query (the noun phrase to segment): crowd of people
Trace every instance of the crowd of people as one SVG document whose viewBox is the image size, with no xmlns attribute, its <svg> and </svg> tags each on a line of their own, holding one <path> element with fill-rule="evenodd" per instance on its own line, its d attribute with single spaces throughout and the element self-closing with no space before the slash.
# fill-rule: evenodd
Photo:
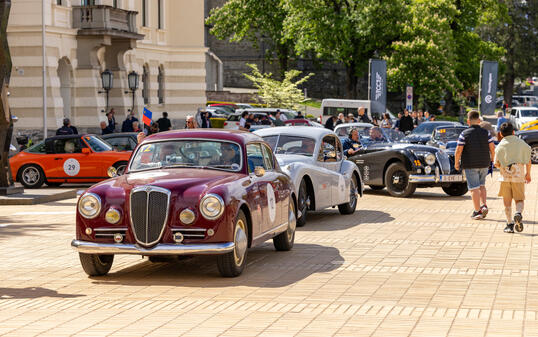
<svg viewBox="0 0 538 337">
<path fill-rule="evenodd" d="M 379 119 L 374 115 L 371 120 L 366 113 L 366 109 L 362 107 L 357 109 L 357 118 L 354 114 L 350 113 L 346 116 L 342 113 L 330 116 L 325 123 L 325 128 L 333 130 L 337 125 L 345 123 L 361 122 L 362 123 L 369 123 L 382 128 L 392 128 L 404 132 L 411 131 L 423 122 L 435 120 L 435 115 L 430 115 L 428 111 L 423 111 L 421 110 L 410 112 L 406 108 L 402 113 L 398 113 L 398 117 L 394 123 L 391 119 L 389 114 L 385 113 L 381 115 L 381 119 Z"/>
<path fill-rule="evenodd" d="M 277 108 L 273 118 L 269 118 L 269 114 L 262 114 L 258 115 L 251 112 L 245 111 L 242 112 L 239 122 L 239 129 L 245 131 L 249 131 L 252 125 L 283 126 L 288 119 L 287 116 L 278 109 Z M 202 110 L 195 115 L 188 115 L 186 118 L 186 123 L 185 128 L 189 129 L 200 128 L 211 128 L 211 112 Z M 300 119 L 304 118 L 300 110 L 295 118 Z"/>
<path fill-rule="evenodd" d="M 128 114 L 123 122 L 122 121 L 121 127 L 116 123 L 115 114 L 115 110 L 113 107 L 106 115 L 106 121 L 101 121 L 100 123 L 101 135 L 110 134 L 120 132 L 143 132 L 143 130 L 138 119 L 132 111 Z M 161 117 L 156 122 L 152 121 L 150 126 L 147 130 L 148 134 L 156 133 L 170 130 L 173 128 L 167 112 L 163 112 Z M 56 131 L 56 135 L 67 135 L 78 134 L 77 128 L 72 125 L 69 118 L 64 118 L 63 122 L 63 126 Z"/>
</svg>

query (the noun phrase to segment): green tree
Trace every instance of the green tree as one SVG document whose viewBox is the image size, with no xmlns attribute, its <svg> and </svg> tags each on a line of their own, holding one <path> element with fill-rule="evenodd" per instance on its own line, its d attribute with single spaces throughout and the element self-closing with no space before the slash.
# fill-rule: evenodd
<svg viewBox="0 0 538 337">
<path fill-rule="evenodd" d="M 524 78 L 528 76 L 538 74 L 538 57 L 536 51 L 538 47 L 538 0 L 499 0 L 507 9 L 507 17 L 504 24 L 498 25 L 486 24 L 480 27 L 481 36 L 486 40 L 497 43 L 505 49 L 505 53 L 502 58 L 504 73 L 502 77 L 504 97 L 506 101 L 510 104 L 512 98 L 514 87 L 515 78 Z"/>
<path fill-rule="evenodd" d="M 356 98 L 358 93 L 358 79 L 367 72 L 369 59 L 385 52 L 392 42 L 399 39 L 399 35 L 401 30 L 402 18 L 405 14 L 405 5 L 403 0 L 361 0 L 281 0 L 288 13 L 284 25 L 287 38 L 295 41 L 295 51 L 300 55 L 311 53 L 317 58 L 343 64 L 346 69 L 346 87 L 347 97 Z"/>
<path fill-rule="evenodd" d="M 292 70 L 286 71 L 282 81 L 273 79 L 271 73 L 261 73 L 256 64 L 247 64 L 252 70 L 252 74 L 244 74 L 245 77 L 251 81 L 258 90 L 258 96 L 266 103 L 268 107 L 279 108 L 286 108 L 298 110 L 304 99 L 302 91 L 298 87 L 299 85 L 307 81 L 313 74 L 311 73 L 304 77 L 298 80 L 294 80 L 302 73 L 298 70 Z"/>
<path fill-rule="evenodd" d="M 284 36 L 284 29 L 283 24 L 287 15 L 286 11 L 281 4 L 281 0 L 228 0 L 222 7 L 213 9 L 206 21 L 207 24 L 212 26 L 209 32 L 221 40 L 228 39 L 232 42 L 249 41 L 258 49 L 261 38 L 269 41 L 269 52 L 265 56 L 271 60 L 275 54 L 278 60 L 280 73 L 281 77 L 288 68 L 290 54 L 293 53 L 293 40 L 289 39 Z"/>
</svg>

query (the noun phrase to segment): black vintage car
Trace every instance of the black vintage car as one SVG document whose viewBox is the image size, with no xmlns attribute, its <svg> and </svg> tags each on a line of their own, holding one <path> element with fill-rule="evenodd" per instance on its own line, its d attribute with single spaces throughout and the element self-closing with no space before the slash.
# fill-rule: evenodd
<svg viewBox="0 0 538 337">
<path fill-rule="evenodd" d="M 526 131 L 520 131 L 516 132 L 516 135 L 521 139 L 531 146 L 531 159 L 533 164 L 538 164 L 538 130 L 530 130 Z"/>
<path fill-rule="evenodd" d="M 340 125 L 335 130 L 339 135 L 348 134 L 351 128 L 356 128 L 359 132 L 362 148 L 357 154 L 347 159 L 353 161 L 360 169 L 363 175 L 364 183 L 368 185 L 375 190 L 379 190 L 385 187 L 392 196 L 401 197 L 407 197 L 413 194 L 417 188 L 428 187 L 441 187 L 450 196 L 461 196 L 468 191 L 464 175 L 454 169 L 453 161 L 445 150 L 435 147 L 417 144 L 402 143 L 401 141 L 404 137 L 403 133 L 390 129 L 380 128 L 370 125 L 349 123 Z M 339 130 L 343 128 L 347 130 Z"/>
<path fill-rule="evenodd" d="M 444 121 L 427 121 L 429 122 L 424 122 L 419 125 L 410 133 L 404 137 L 401 141 L 406 143 L 421 144 L 425 144 L 431 140 L 432 134 L 435 129 L 440 126 L 461 126 L 461 124 L 456 122 Z"/>
</svg>

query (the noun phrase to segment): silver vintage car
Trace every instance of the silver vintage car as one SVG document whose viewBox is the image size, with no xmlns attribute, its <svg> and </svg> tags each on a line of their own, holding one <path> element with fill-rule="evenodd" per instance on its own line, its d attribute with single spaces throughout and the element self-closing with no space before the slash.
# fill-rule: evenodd
<svg viewBox="0 0 538 337">
<path fill-rule="evenodd" d="M 328 207 L 337 206 L 341 214 L 352 214 L 356 209 L 358 193 L 362 197 L 363 189 L 363 181 L 359 170 L 353 162 L 345 160 L 341 142 L 335 133 L 329 129 L 300 126 L 286 126 L 259 130 L 254 133 L 263 138 L 272 148 L 281 167 L 291 178 L 295 185 L 297 198 L 297 226 L 305 225 L 307 211 L 321 210 Z"/>
</svg>

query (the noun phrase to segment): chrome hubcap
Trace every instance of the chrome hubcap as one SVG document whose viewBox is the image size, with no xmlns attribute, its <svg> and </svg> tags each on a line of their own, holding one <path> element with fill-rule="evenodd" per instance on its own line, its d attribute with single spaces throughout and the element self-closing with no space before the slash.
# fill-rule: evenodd
<svg viewBox="0 0 538 337">
<path fill-rule="evenodd" d="M 398 184 L 400 181 L 400 177 L 398 176 L 393 176 L 393 184 Z"/>
<path fill-rule="evenodd" d="M 248 241 L 246 233 L 246 228 L 243 220 L 238 220 L 235 231 L 234 240 L 235 247 L 234 250 L 234 257 L 236 265 L 240 266 L 243 262 L 246 250 L 248 245 Z"/>
<path fill-rule="evenodd" d="M 531 157 L 533 162 L 538 162 L 538 147 L 533 147 L 531 150 Z"/>
<path fill-rule="evenodd" d="M 30 184 L 30 185 L 35 183 L 39 180 L 40 174 L 38 170 L 36 168 L 32 167 L 27 167 L 23 172 L 22 176 L 25 182 L 25 183 Z"/>
<path fill-rule="evenodd" d="M 293 205 L 294 204 L 290 203 L 289 210 L 288 225 L 289 223 L 287 233 L 288 239 L 290 242 L 293 238 L 296 227 L 296 218 Z"/>
</svg>

